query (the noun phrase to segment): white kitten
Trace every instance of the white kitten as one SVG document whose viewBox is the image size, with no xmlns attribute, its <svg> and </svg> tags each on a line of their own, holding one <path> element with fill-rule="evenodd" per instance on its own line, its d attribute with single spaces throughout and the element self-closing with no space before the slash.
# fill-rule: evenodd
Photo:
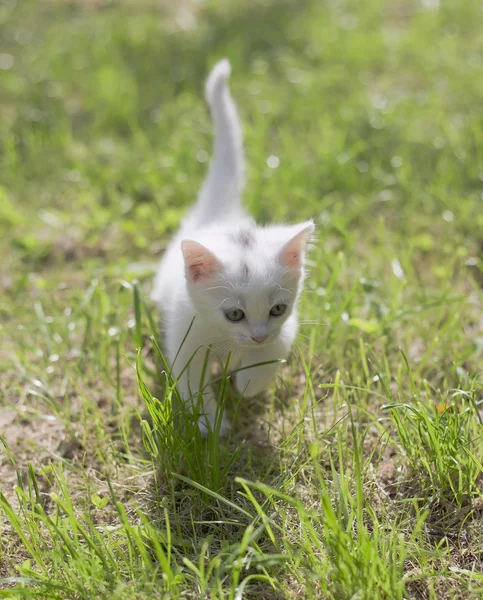
<svg viewBox="0 0 483 600">
<path fill-rule="evenodd" d="M 296 306 L 304 278 L 304 254 L 315 224 L 311 221 L 291 226 L 282 225 L 265 227 L 258 226 L 243 208 L 240 198 L 243 181 L 243 163 L 242 134 L 236 108 L 227 85 L 231 69 L 228 60 L 221 60 L 213 69 L 206 83 L 206 96 L 215 126 L 214 155 L 207 178 L 202 187 L 197 202 L 188 214 L 163 257 L 156 276 L 152 297 L 162 312 L 165 331 L 165 347 L 173 378 L 179 378 L 177 386 L 183 399 L 197 401 L 207 348 L 211 346 L 210 359 L 218 359 L 224 364 L 230 354 L 229 371 L 238 370 L 234 375 L 235 387 L 240 394 L 252 396 L 264 390 L 274 377 L 278 364 L 244 367 L 287 358 L 298 329 Z M 204 412 L 199 425 L 204 434 L 215 425 L 216 399 L 210 385 L 205 384 L 209 378 L 209 369 L 202 387 Z M 228 424 L 225 418 L 221 425 L 222 432 L 226 431 Z"/>
</svg>

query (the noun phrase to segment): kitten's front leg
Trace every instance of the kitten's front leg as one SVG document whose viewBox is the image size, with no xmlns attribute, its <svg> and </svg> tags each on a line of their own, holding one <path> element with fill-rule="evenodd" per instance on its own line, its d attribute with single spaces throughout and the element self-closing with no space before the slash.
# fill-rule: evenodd
<svg viewBox="0 0 483 600">
<path fill-rule="evenodd" d="M 252 397 L 267 389 L 274 378 L 281 363 L 277 362 L 255 366 L 259 363 L 264 363 L 272 361 L 279 361 L 286 358 L 290 350 L 290 346 L 286 346 L 282 344 L 275 344 L 271 346 L 258 348 L 254 347 L 241 362 L 239 369 L 243 369 L 235 373 L 235 387 L 238 393 L 246 397 Z"/>
<path fill-rule="evenodd" d="M 201 379 L 206 360 L 206 353 L 204 349 L 200 348 L 193 358 L 182 350 L 176 360 L 176 368 L 172 369 L 172 374 L 176 379 L 176 374 L 178 370 L 181 372 L 185 365 L 191 360 L 188 366 L 178 379 L 177 388 L 183 400 L 187 402 L 193 408 L 198 405 L 200 387 L 203 385 L 203 391 L 202 395 L 203 403 L 199 408 L 200 414 L 198 421 L 199 428 L 203 436 L 206 436 L 209 430 L 212 431 L 215 429 L 217 410 L 217 399 L 211 386 L 205 382 L 210 377 L 209 362 L 205 376 L 205 380 L 202 385 Z M 220 434 L 222 435 L 228 432 L 230 427 L 227 418 L 223 414 L 220 426 Z"/>
</svg>

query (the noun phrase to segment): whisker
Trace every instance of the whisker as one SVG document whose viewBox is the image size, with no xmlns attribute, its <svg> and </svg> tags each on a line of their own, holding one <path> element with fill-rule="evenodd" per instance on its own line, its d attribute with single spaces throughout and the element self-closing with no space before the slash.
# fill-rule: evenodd
<svg viewBox="0 0 483 600">
<path fill-rule="evenodd" d="M 220 304 L 213 309 L 214 310 L 219 309 L 225 302 L 229 300 L 229 298 L 225 298 Z"/>
<path fill-rule="evenodd" d="M 287 269 L 282 273 L 282 277 L 283 277 L 289 273 L 295 270 L 295 267 L 290 267 L 292 268 Z"/>
<path fill-rule="evenodd" d="M 295 340 L 294 346 L 297 348 L 304 347 L 305 349 L 309 349 L 309 345 L 305 343 L 300 341 L 301 340 L 297 340 L 296 342 Z"/>
<path fill-rule="evenodd" d="M 212 286 L 214 287 L 205 288 L 200 291 L 206 292 L 204 291 L 209 291 L 218 289 L 222 289 L 230 291 L 231 290 L 227 287 L 229 286 Z"/>
</svg>

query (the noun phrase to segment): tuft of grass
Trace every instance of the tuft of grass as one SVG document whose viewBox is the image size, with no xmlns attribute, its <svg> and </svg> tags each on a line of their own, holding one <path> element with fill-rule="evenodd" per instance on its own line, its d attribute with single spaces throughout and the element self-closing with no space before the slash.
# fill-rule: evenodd
<svg viewBox="0 0 483 600">
<path fill-rule="evenodd" d="M 391 404 L 384 407 L 390 412 L 397 434 L 398 440 L 413 472 L 423 480 L 419 485 L 424 489 L 427 505 L 440 501 L 448 501 L 460 507 L 471 502 L 474 497 L 480 495 L 480 480 L 483 469 L 483 422 L 480 408 L 483 400 L 476 400 L 475 391 L 472 387 L 467 391 L 461 390 L 452 390 L 448 400 L 438 397 L 434 401 L 435 392 L 427 382 L 423 382 L 423 389 L 418 393 L 415 389 L 412 404 Z M 421 401 L 421 394 L 433 401 L 432 405 Z"/>
</svg>

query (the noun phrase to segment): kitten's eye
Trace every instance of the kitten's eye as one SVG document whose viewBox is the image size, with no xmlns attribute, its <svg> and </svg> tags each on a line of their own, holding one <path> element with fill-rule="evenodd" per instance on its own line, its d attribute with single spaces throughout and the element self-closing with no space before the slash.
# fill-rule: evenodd
<svg viewBox="0 0 483 600">
<path fill-rule="evenodd" d="M 270 315 L 273 316 L 277 317 L 282 315 L 285 311 L 287 306 L 286 304 L 275 304 L 270 311 Z"/>
<path fill-rule="evenodd" d="M 227 310 L 225 313 L 226 318 L 230 321 L 235 322 L 241 321 L 245 316 L 245 314 L 242 309 L 235 308 L 233 309 Z"/>
</svg>

